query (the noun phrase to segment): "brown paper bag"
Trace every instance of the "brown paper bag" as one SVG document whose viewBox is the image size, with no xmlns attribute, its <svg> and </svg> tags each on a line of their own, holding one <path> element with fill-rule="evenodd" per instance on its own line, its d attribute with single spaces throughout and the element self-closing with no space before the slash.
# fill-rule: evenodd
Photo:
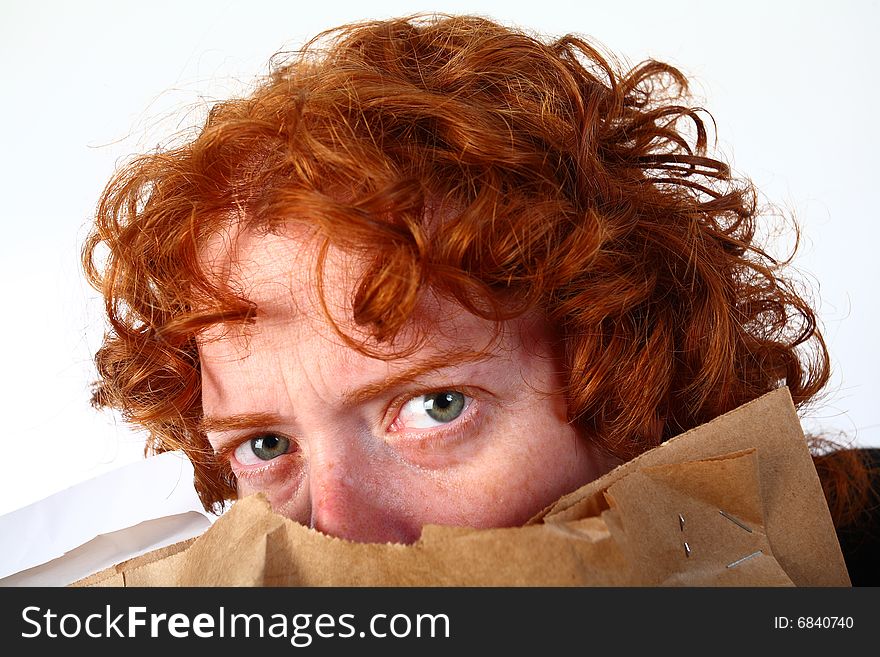
<svg viewBox="0 0 880 657">
<path fill-rule="evenodd" d="M 275 514 L 261 495 L 240 500 L 201 537 L 142 556 L 82 580 L 76 585 L 150 586 L 662 586 L 848 586 L 850 582 L 825 500 L 788 391 L 781 388 L 665 443 L 562 498 L 522 527 L 482 530 L 427 525 L 414 545 L 354 543 L 325 535 Z"/>
</svg>

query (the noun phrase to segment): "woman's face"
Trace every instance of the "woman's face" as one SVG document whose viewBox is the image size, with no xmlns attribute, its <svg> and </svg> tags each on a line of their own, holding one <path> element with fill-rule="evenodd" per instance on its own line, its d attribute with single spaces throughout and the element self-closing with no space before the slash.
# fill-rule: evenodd
<svg viewBox="0 0 880 657">
<path fill-rule="evenodd" d="M 551 353 L 547 327 L 530 317 L 506 322 L 498 334 L 493 323 L 472 315 L 456 304 L 426 295 L 415 319 L 430 336 L 421 348 L 405 358 L 373 359 L 348 346 L 333 329 L 318 301 L 314 285 L 314 242 L 303 236 L 239 234 L 216 239 L 202 255 L 209 268 L 258 305 L 255 325 L 216 327 L 199 337 L 204 428 L 215 451 L 230 462 L 241 496 L 263 491 L 277 512 L 330 535 L 362 542 L 414 542 L 425 524 L 489 527 L 518 526 L 563 494 L 601 475 L 610 466 L 567 421 L 559 364 Z M 324 281 L 328 309 L 346 334 L 367 337 L 351 319 L 350 297 L 360 269 L 353 259 L 331 250 Z M 401 342 L 383 348 L 390 355 Z"/>
</svg>

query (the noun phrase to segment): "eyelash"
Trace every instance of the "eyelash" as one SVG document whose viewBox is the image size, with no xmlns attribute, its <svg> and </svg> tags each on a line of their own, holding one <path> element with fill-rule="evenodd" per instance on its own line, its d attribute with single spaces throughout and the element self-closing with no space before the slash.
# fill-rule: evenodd
<svg viewBox="0 0 880 657">
<path fill-rule="evenodd" d="M 461 437 L 479 419 L 481 402 L 479 392 L 467 386 L 460 386 L 452 385 L 423 391 L 416 394 L 409 392 L 393 401 L 386 414 L 386 420 L 383 424 L 383 429 L 386 435 L 392 434 L 391 442 L 399 441 L 405 443 L 422 443 L 432 446 L 437 446 L 441 443 L 447 444 Z M 405 429 L 398 431 L 392 429 L 404 406 L 409 402 L 420 397 L 448 391 L 458 392 L 469 398 L 460 416 L 448 423 L 428 428 L 419 428 Z M 404 434 L 412 434 L 414 438 L 397 437 Z"/>
<path fill-rule="evenodd" d="M 289 464 L 289 457 L 298 458 L 300 454 L 296 441 L 291 437 L 280 431 L 271 431 L 261 430 L 248 435 L 231 445 L 225 457 L 232 467 L 233 473 L 236 478 L 259 478 L 285 464 Z M 235 451 L 243 445 L 264 436 L 277 436 L 286 438 L 290 444 L 290 450 L 276 458 L 265 462 L 265 464 L 255 467 L 238 462 L 234 455 Z"/>
<path fill-rule="evenodd" d="M 415 394 L 411 391 L 396 398 L 387 409 L 381 426 L 388 442 L 398 442 L 404 445 L 422 444 L 430 447 L 447 446 L 456 442 L 476 424 L 482 414 L 480 409 L 481 403 L 479 393 L 468 386 L 457 386 L 453 385 L 422 391 Z M 289 457 L 299 457 L 300 453 L 295 439 L 279 431 L 260 430 L 250 434 L 230 445 L 225 458 L 231 465 L 236 478 L 261 478 L 284 464 L 290 465 Z M 403 407 L 409 402 L 420 397 L 447 391 L 459 392 L 467 397 L 468 401 L 461 415 L 447 424 L 429 428 L 404 429 L 399 431 L 391 429 Z M 257 467 L 251 467 L 237 461 L 233 453 L 244 444 L 261 437 L 270 435 L 282 436 L 290 441 L 290 451 Z M 407 438 L 405 434 L 410 434 L 415 437 Z"/>
</svg>

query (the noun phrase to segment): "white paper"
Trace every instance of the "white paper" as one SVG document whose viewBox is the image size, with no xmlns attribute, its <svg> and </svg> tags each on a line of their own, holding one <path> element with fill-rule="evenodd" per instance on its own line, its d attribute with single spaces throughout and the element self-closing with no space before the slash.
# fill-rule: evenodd
<svg viewBox="0 0 880 657">
<path fill-rule="evenodd" d="M 0 586 L 41 585 L 65 585 L 99 570 L 150 550 L 198 535 L 209 527 L 214 518 L 204 511 L 193 486 L 193 468 L 185 454 L 170 452 L 128 465 L 67 489 L 38 502 L 0 517 Z"/>
</svg>

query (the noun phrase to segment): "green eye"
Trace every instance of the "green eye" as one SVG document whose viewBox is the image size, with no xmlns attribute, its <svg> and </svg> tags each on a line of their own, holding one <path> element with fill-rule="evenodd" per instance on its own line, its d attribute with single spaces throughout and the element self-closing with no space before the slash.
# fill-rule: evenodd
<svg viewBox="0 0 880 657">
<path fill-rule="evenodd" d="M 290 442 L 287 438 L 272 434 L 256 437 L 250 441 L 251 450 L 254 455 L 261 460 L 268 461 L 276 458 L 284 454 L 289 450 Z"/>
<path fill-rule="evenodd" d="M 463 393 L 453 390 L 446 390 L 420 395 L 409 399 L 400 409 L 393 425 L 396 430 L 428 429 L 452 423 L 467 411 L 473 399 Z"/>
<path fill-rule="evenodd" d="M 456 391 L 443 391 L 445 392 L 433 393 L 424 395 L 424 410 L 431 419 L 441 423 L 447 423 L 456 419 L 464 410 L 466 403 L 465 395 Z"/>
</svg>

